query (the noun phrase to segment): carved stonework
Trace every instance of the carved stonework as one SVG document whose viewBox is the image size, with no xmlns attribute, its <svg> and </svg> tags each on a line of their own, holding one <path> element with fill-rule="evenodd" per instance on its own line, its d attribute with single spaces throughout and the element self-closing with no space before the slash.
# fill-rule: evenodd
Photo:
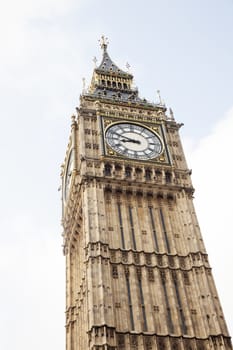
<svg viewBox="0 0 233 350">
<path fill-rule="evenodd" d="M 213 279 L 210 266 L 193 205 L 193 189 L 190 170 L 187 166 L 179 134 L 180 125 L 176 122 L 172 110 L 168 116 L 162 100 L 157 104 L 140 97 L 137 88 L 132 88 L 133 78 L 131 73 L 117 67 L 108 54 L 106 37 L 101 39 L 103 54 L 101 62 L 95 67 L 89 90 L 84 87 L 76 117 L 72 116 L 70 137 L 61 171 L 63 246 L 66 262 L 66 350 L 227 350 L 231 350 L 231 342 Z"/>
</svg>

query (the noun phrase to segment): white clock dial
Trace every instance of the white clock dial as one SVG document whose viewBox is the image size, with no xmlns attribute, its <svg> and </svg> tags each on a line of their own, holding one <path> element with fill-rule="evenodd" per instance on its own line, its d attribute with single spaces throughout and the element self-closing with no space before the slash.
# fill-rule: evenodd
<svg viewBox="0 0 233 350">
<path fill-rule="evenodd" d="M 105 138 L 107 143 L 113 150 L 122 155 L 132 159 L 146 160 L 155 158 L 160 155 L 163 149 L 162 143 L 158 135 L 148 128 L 142 125 L 130 123 L 117 123 L 107 128 L 105 134 Z"/>
</svg>

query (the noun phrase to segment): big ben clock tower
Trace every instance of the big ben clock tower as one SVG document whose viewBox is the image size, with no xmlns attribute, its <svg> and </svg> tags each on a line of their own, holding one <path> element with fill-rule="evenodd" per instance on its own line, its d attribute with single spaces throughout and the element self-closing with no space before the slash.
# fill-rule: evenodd
<svg viewBox="0 0 233 350">
<path fill-rule="evenodd" d="M 62 172 L 62 189 L 64 253 L 66 257 L 66 350 L 232 350 L 229 336 L 193 205 L 193 189 L 179 135 L 180 124 L 176 122 L 172 114 L 168 115 L 164 104 L 155 104 L 139 97 L 137 89 L 132 87 L 133 76 L 117 67 L 108 54 L 106 38 L 102 38 L 103 59 L 100 65 L 94 69 L 90 88 L 81 95 L 77 116 L 72 117 L 71 133 Z"/>
</svg>

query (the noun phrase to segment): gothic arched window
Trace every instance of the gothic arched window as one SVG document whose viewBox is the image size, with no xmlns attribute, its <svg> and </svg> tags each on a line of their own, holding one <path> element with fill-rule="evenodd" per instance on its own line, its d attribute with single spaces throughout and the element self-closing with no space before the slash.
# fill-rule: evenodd
<svg viewBox="0 0 233 350">
<path fill-rule="evenodd" d="M 132 169 L 130 167 L 126 167 L 125 169 L 125 173 L 126 177 L 131 177 Z"/>
<path fill-rule="evenodd" d="M 111 176 L 111 165 L 110 164 L 106 164 L 104 170 L 105 177 L 106 176 Z"/>
<path fill-rule="evenodd" d="M 147 169 L 146 168 L 145 175 L 146 180 L 151 180 L 151 170 Z"/>
<path fill-rule="evenodd" d="M 171 183 L 172 177 L 172 176 L 170 172 L 166 172 L 165 175 L 166 183 Z"/>
</svg>

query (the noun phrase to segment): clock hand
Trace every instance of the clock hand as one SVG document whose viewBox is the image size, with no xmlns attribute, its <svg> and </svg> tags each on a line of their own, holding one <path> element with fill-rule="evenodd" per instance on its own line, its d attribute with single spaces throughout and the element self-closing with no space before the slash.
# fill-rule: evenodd
<svg viewBox="0 0 233 350">
<path fill-rule="evenodd" d="M 126 136 L 122 135 L 116 133 L 117 136 L 121 137 L 130 141 L 132 140 L 132 139 Z"/>
<path fill-rule="evenodd" d="M 115 132 L 115 133 L 112 134 L 115 135 L 119 137 L 122 137 L 122 135 Z"/>
<path fill-rule="evenodd" d="M 130 142 L 140 144 L 142 143 L 138 140 L 135 140 L 123 135 L 121 135 L 117 133 L 114 134 L 116 135 L 123 138 L 123 139 L 119 141 L 124 142 Z"/>
<path fill-rule="evenodd" d="M 142 143 L 138 140 L 131 139 L 127 138 L 127 139 L 120 140 L 120 141 L 125 143 L 126 142 L 130 142 L 140 144 Z"/>
</svg>

